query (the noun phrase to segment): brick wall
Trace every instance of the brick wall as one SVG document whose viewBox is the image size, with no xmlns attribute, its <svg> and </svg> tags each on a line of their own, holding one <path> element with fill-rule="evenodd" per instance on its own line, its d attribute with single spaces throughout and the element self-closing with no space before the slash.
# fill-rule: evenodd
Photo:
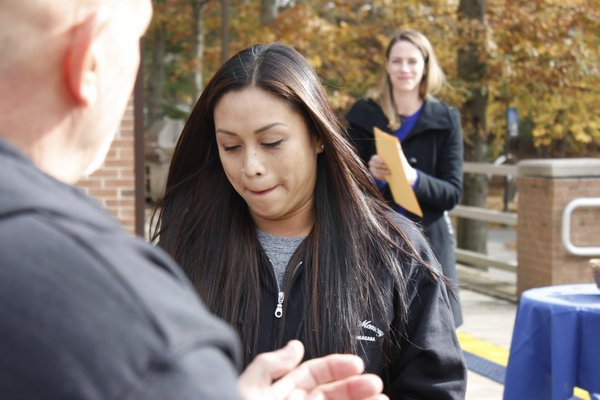
<svg viewBox="0 0 600 400">
<path fill-rule="evenodd" d="M 120 127 L 102 168 L 88 178 L 80 181 L 78 185 L 103 204 L 123 225 L 131 234 L 135 234 L 135 174 L 134 169 L 135 165 L 134 148 L 134 110 L 132 97 L 127 107 Z"/>
<path fill-rule="evenodd" d="M 529 288 L 571 283 L 593 283 L 588 260 L 592 257 L 569 254 L 562 241 L 562 219 L 565 206 L 575 198 L 600 198 L 600 160 L 592 159 L 555 159 L 553 160 L 533 160 L 519 163 L 518 196 L 517 254 L 518 259 L 517 280 L 517 295 Z M 600 207 L 576 208 L 572 215 L 570 237 L 572 244 L 579 247 L 592 247 L 600 246 Z"/>
</svg>

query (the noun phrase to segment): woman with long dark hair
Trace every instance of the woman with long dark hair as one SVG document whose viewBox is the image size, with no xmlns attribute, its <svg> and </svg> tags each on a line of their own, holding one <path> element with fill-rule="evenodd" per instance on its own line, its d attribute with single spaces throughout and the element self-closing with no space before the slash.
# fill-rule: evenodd
<svg viewBox="0 0 600 400">
<path fill-rule="evenodd" d="M 461 349 L 455 336 L 446 287 L 437 262 L 417 226 L 392 211 L 383 200 L 328 103 L 324 90 L 314 70 L 298 52 L 284 44 L 253 45 L 228 60 L 209 82 L 188 119 L 174 153 L 154 238 L 184 269 L 211 311 L 233 325 L 241 336 L 246 364 L 257 354 L 280 347 L 293 337 L 305 343 L 307 359 L 338 352 L 359 354 L 364 360 L 368 371 L 381 375 L 390 398 L 463 399 L 466 375 Z"/>
</svg>

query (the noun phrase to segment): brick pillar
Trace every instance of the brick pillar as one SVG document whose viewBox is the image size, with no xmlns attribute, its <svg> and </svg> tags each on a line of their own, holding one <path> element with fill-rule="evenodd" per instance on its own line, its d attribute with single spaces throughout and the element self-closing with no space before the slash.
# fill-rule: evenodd
<svg viewBox="0 0 600 400">
<path fill-rule="evenodd" d="M 131 234 L 135 234 L 135 184 L 134 129 L 134 119 L 133 96 L 129 102 L 120 127 L 103 166 L 90 177 L 80 181 L 78 185 L 103 204 L 122 224 Z"/>
<path fill-rule="evenodd" d="M 588 261 L 590 257 L 570 254 L 563 245 L 561 235 L 563 211 L 569 202 L 577 198 L 600 197 L 600 159 L 548 159 L 546 160 L 525 160 L 518 163 L 518 200 L 517 249 L 518 266 L 517 271 L 517 294 L 520 295 L 526 289 L 545 286 L 572 283 L 593 283 Z M 573 245 L 580 247 L 600 246 L 600 208 L 578 208 L 572 213 L 570 238 Z"/>
</svg>

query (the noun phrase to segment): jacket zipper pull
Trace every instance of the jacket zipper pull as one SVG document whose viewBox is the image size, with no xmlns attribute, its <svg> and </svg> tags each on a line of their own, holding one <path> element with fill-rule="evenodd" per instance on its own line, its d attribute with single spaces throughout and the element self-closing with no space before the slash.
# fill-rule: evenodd
<svg viewBox="0 0 600 400">
<path fill-rule="evenodd" d="M 275 314 L 276 318 L 281 318 L 283 313 L 283 306 L 284 296 L 284 292 L 279 292 L 278 295 L 278 302 L 276 307 Z"/>
</svg>

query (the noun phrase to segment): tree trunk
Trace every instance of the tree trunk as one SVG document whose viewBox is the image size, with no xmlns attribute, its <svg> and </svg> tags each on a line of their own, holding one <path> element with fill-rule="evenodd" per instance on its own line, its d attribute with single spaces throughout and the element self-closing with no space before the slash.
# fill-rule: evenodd
<svg viewBox="0 0 600 400">
<path fill-rule="evenodd" d="M 470 94 L 461 111 L 465 137 L 465 161 L 485 162 L 487 153 L 486 115 L 487 101 L 487 87 L 484 80 L 486 72 L 486 66 L 480 53 L 485 39 L 485 23 L 484 18 L 486 7 L 486 0 L 460 0 L 459 11 L 459 18 L 467 23 L 474 19 L 480 22 L 482 27 L 478 34 L 470 36 L 470 41 L 458 50 L 458 65 L 459 77 L 467 83 L 470 90 Z M 459 218 L 457 226 L 457 247 L 482 253 L 487 253 L 487 227 L 486 222 L 469 219 Z M 465 174 L 463 188 L 462 204 L 479 207 L 487 207 L 488 180 L 484 174 Z"/>
<path fill-rule="evenodd" d="M 267 25 L 276 18 L 278 13 L 278 9 L 276 0 L 261 0 L 260 7 L 260 22 L 262 27 Z"/>
<path fill-rule="evenodd" d="M 207 1 L 205 0 L 192 0 L 193 11 L 192 26 L 192 56 L 194 60 L 194 67 L 192 70 L 192 82 L 191 105 L 193 108 L 202 91 L 204 83 L 203 80 L 203 60 L 205 40 L 204 35 L 204 12 Z"/>
<path fill-rule="evenodd" d="M 229 58 L 229 0 L 221 0 L 221 14 L 222 12 L 221 37 L 222 44 L 221 59 L 222 63 L 225 63 Z"/>
<path fill-rule="evenodd" d="M 164 24 L 159 24 L 149 37 L 150 46 L 143 46 L 147 49 L 151 51 L 151 62 L 148 70 L 148 87 L 149 95 L 147 101 L 147 111 L 146 128 L 150 126 L 155 122 L 163 118 L 164 114 L 163 103 L 164 98 L 165 70 L 166 30 Z"/>
</svg>

